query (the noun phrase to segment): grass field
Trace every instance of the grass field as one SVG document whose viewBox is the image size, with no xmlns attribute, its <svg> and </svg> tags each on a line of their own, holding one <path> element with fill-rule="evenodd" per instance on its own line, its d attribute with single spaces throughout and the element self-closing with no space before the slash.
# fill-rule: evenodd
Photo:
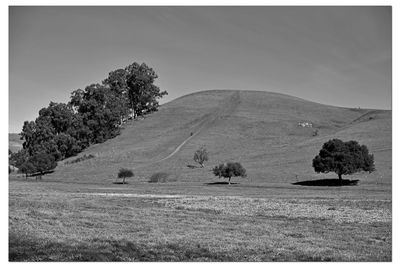
<svg viewBox="0 0 400 267">
<path fill-rule="evenodd" d="M 59 183 L 25 181 L 21 178 L 10 182 L 10 249 L 9 256 L 11 261 L 391 261 L 391 201 L 386 193 L 376 191 L 365 198 L 364 192 L 368 192 L 368 188 L 356 190 L 357 198 L 353 189 L 338 188 L 330 189 L 298 190 L 287 188 L 275 188 L 273 194 L 265 194 L 263 189 L 246 189 L 254 194 L 249 197 L 234 196 L 241 188 L 240 184 L 227 188 L 213 188 L 205 195 L 196 195 L 193 191 L 201 190 L 201 184 L 188 189 L 185 184 L 168 185 L 158 184 L 154 185 L 144 184 L 124 189 L 120 187 L 108 188 L 97 187 L 85 188 L 65 183 L 60 190 L 54 189 L 60 187 Z M 175 194 L 182 188 L 186 195 Z"/>
<path fill-rule="evenodd" d="M 72 164 L 61 162 L 54 173 L 43 177 L 42 181 L 11 175 L 9 181 L 9 261 L 392 261 L 392 210 L 391 111 L 355 109 L 325 106 L 289 96 L 272 93 L 240 91 L 207 91 L 186 96 L 163 105 L 159 111 L 139 121 L 130 122 L 118 137 L 91 147 L 76 157 L 91 154 L 95 157 Z M 377 171 L 370 174 L 360 173 L 348 178 L 360 180 L 359 185 L 340 187 L 301 186 L 291 184 L 298 181 L 335 178 L 335 174 L 315 174 L 311 166 L 311 159 L 317 154 L 323 143 L 332 138 L 353 139 L 368 146 L 375 157 Z M 247 170 L 249 176 L 244 179 L 234 178 L 230 187 L 211 174 L 211 167 L 228 160 L 240 161 Z M 203 144 L 211 154 L 205 168 L 193 168 L 193 152 Z M 125 185 L 113 184 L 119 168 L 132 168 L 135 174 Z M 156 172 L 165 172 L 170 175 L 167 183 L 149 183 L 148 178 Z M 297 124 L 303 121 L 313 122 L 313 128 L 301 128 Z M 311 135 L 314 129 L 320 130 L 318 136 Z"/>
</svg>

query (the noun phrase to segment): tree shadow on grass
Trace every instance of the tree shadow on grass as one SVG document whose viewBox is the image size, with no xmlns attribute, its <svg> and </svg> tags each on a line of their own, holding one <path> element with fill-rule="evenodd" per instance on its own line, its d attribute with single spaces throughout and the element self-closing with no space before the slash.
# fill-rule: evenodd
<svg viewBox="0 0 400 267">
<path fill-rule="evenodd" d="M 352 180 L 344 179 L 341 181 L 338 179 L 322 179 L 318 180 L 312 180 L 302 181 L 294 183 L 292 183 L 293 185 L 310 186 L 354 186 L 358 184 L 359 180 Z"/>
<path fill-rule="evenodd" d="M 76 244 L 72 244 L 61 242 L 56 242 L 50 239 L 40 239 L 33 236 L 27 236 L 17 233 L 10 233 L 9 238 L 9 262 L 34 261 L 55 262 L 76 262 L 74 261 L 83 262 L 88 261 L 92 262 L 141 261 L 161 262 L 170 261 L 234 261 L 235 259 L 228 253 L 214 252 L 205 247 L 195 243 L 160 243 L 153 245 L 124 240 L 102 239 L 95 238 L 90 240 L 86 240 Z"/>
<path fill-rule="evenodd" d="M 187 167 L 192 169 L 199 168 L 201 168 L 199 166 L 195 166 L 195 165 L 188 164 Z"/>
<path fill-rule="evenodd" d="M 229 185 L 229 183 L 227 182 L 213 182 L 209 183 L 205 183 L 205 185 Z M 240 183 L 237 183 L 231 182 L 231 185 L 235 185 Z"/>
</svg>

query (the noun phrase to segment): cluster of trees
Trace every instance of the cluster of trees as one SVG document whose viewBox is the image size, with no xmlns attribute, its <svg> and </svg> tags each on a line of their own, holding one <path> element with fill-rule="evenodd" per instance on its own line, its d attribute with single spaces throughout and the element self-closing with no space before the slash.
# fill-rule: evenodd
<svg viewBox="0 0 400 267">
<path fill-rule="evenodd" d="M 246 170 L 239 162 L 227 162 L 227 163 L 216 165 L 212 170 L 213 174 L 219 177 L 227 178 L 230 186 L 231 182 L 231 178 L 234 177 L 247 177 Z M 199 164 L 202 168 L 204 167 L 204 163 L 209 160 L 209 154 L 205 147 L 203 145 L 202 147 L 195 151 L 193 160 Z"/>
<path fill-rule="evenodd" d="M 140 64 L 135 62 L 127 67 L 110 72 L 107 78 L 100 83 L 88 85 L 84 90 L 80 89 L 73 91 L 69 103 L 58 103 L 50 102 L 49 106 L 41 109 L 35 121 L 24 121 L 21 137 L 24 141 L 22 150 L 10 155 L 10 163 L 25 173 L 39 172 L 55 168 L 56 162 L 75 155 L 92 144 L 103 142 L 118 135 L 122 124 L 129 119 L 156 111 L 159 106 L 158 100 L 168 93 L 153 84 L 157 76 L 154 70 L 144 63 Z"/>
</svg>

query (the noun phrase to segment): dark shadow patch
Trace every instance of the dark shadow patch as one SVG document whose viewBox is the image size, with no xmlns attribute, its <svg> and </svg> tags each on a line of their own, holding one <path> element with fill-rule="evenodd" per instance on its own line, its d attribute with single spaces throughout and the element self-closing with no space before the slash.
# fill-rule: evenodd
<svg viewBox="0 0 400 267">
<path fill-rule="evenodd" d="M 204 183 L 207 185 L 229 185 L 229 183 L 227 182 L 214 182 L 210 183 Z M 231 182 L 231 185 L 240 184 L 238 183 L 237 183 Z"/>
<path fill-rule="evenodd" d="M 113 184 L 128 184 L 128 182 L 124 182 L 126 183 L 118 181 L 114 181 Z"/>
<path fill-rule="evenodd" d="M 216 252 L 210 251 L 208 247 L 205 247 L 200 244 L 188 243 L 162 243 L 150 246 L 147 244 L 133 242 L 125 240 L 94 239 L 79 243 L 73 244 L 69 244 L 61 242 L 56 242 L 46 239 L 39 239 L 33 236 L 25 236 L 20 234 L 10 233 L 9 240 L 9 262 L 33 261 L 50 262 L 84 262 L 88 261 L 93 262 L 148 261 L 154 262 L 179 261 L 234 261 L 235 259 L 227 253 Z"/>
<path fill-rule="evenodd" d="M 192 169 L 199 168 L 201 168 L 199 166 L 195 166 L 195 165 L 188 164 L 187 167 Z"/>
<path fill-rule="evenodd" d="M 54 173 L 54 170 L 47 170 L 47 171 L 32 173 L 30 173 L 25 176 L 30 177 L 45 176 L 43 175 Z"/>
<path fill-rule="evenodd" d="M 318 180 L 312 180 L 302 181 L 294 183 L 292 183 L 293 185 L 310 186 L 354 186 L 358 184 L 359 180 L 350 180 L 344 179 L 341 181 L 338 179 L 322 179 Z"/>
</svg>

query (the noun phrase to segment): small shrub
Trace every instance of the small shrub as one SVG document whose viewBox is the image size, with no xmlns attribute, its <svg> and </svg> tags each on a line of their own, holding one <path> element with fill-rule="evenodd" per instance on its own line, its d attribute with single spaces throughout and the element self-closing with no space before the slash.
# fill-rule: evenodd
<svg viewBox="0 0 400 267">
<path fill-rule="evenodd" d="M 203 169 L 204 166 L 204 162 L 207 161 L 208 161 L 208 153 L 204 146 L 202 147 L 196 151 L 194 155 L 194 161 L 200 164 Z"/>
<path fill-rule="evenodd" d="M 123 169 L 120 169 L 118 174 L 118 178 L 122 178 L 123 180 L 123 184 L 125 184 L 125 179 L 131 177 L 135 176 L 134 175 L 133 171 L 129 169 L 121 168 Z"/>
<path fill-rule="evenodd" d="M 319 129 L 317 129 L 313 131 L 313 136 L 318 136 L 319 131 L 317 130 Z"/>
<path fill-rule="evenodd" d="M 152 183 L 156 183 L 160 182 L 163 183 L 167 182 L 167 177 L 168 179 L 169 174 L 164 172 L 157 172 L 159 173 L 155 173 L 150 177 L 149 182 Z"/>
</svg>

